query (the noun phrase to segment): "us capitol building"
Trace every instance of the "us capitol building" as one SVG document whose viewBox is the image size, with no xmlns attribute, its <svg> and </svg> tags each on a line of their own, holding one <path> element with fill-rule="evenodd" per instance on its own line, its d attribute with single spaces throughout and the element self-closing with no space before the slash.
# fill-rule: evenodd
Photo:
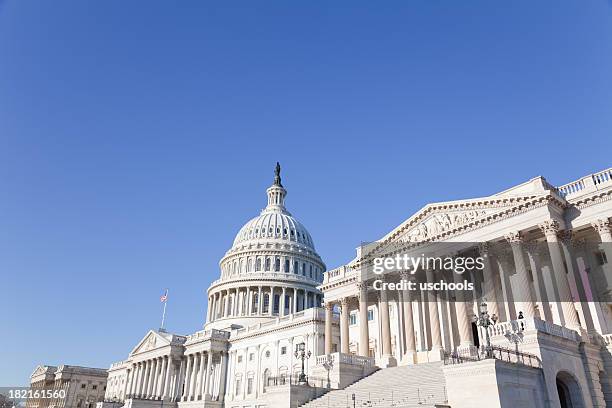
<svg viewBox="0 0 612 408">
<path fill-rule="evenodd" d="M 220 277 L 208 287 L 208 311 L 203 329 L 187 336 L 151 329 L 129 353 L 127 359 L 110 365 L 105 396 L 97 408 L 169 408 L 224 407 L 230 408 L 333 407 L 363 406 L 374 407 L 591 407 L 612 407 L 612 168 L 558 187 L 552 186 L 541 176 L 491 196 L 428 204 L 375 243 L 358 249 L 356 257 L 346 265 L 328 271 L 308 231 L 285 207 L 287 192 L 282 183 L 278 163 L 273 183 L 267 190 L 267 207 L 242 227 L 220 263 Z M 472 277 L 480 291 L 467 300 L 446 292 L 373 291 L 372 278 L 361 270 L 371 262 L 373 252 L 382 254 L 395 243 L 425 249 L 436 243 L 446 243 L 453 256 L 470 253 L 485 256 L 484 271 Z M 428 281 L 435 281 L 440 272 L 432 268 L 422 272 Z M 399 276 L 383 276 L 391 282 Z"/>
</svg>

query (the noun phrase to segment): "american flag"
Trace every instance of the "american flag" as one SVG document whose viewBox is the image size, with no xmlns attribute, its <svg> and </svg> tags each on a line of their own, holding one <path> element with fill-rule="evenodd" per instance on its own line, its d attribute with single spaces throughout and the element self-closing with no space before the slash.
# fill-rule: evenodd
<svg viewBox="0 0 612 408">
<path fill-rule="evenodd" d="M 168 297 L 168 290 L 166 289 L 164 294 L 160 297 L 160 302 L 164 303 L 165 302 L 167 301 Z"/>
</svg>

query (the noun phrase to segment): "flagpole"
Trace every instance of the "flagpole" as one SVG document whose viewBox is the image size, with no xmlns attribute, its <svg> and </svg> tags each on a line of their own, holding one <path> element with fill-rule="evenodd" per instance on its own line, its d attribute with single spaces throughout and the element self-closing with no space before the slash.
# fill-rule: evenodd
<svg viewBox="0 0 612 408">
<path fill-rule="evenodd" d="M 166 289 L 166 293 L 165 294 L 166 298 L 164 302 L 164 304 L 162 318 L 160 331 L 163 331 L 164 329 L 165 318 L 166 312 L 167 301 L 168 289 Z"/>
</svg>

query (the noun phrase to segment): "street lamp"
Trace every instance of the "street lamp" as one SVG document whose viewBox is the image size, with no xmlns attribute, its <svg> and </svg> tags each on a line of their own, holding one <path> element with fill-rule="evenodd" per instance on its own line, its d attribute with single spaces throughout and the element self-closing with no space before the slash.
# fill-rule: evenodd
<svg viewBox="0 0 612 408">
<path fill-rule="evenodd" d="M 299 376 L 298 381 L 300 383 L 305 383 L 308 381 L 307 380 L 304 369 L 304 361 L 309 358 L 310 358 L 311 354 L 311 352 L 310 351 L 306 351 L 304 342 L 303 342 L 296 344 L 295 357 L 299 359 L 301 359 L 301 372 Z"/>
<path fill-rule="evenodd" d="M 483 301 L 479 306 L 479 316 L 474 316 L 476 321 L 478 325 L 484 328 L 486 337 L 486 358 L 492 358 L 492 349 L 490 339 L 489 331 L 489 327 L 494 326 L 498 319 L 497 314 L 489 315 L 488 310 L 488 306 L 484 298 Z"/>
</svg>

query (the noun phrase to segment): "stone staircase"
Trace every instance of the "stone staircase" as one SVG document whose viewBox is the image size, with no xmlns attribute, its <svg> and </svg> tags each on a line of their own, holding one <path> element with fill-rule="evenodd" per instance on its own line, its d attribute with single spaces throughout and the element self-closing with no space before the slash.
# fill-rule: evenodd
<svg viewBox="0 0 612 408">
<path fill-rule="evenodd" d="M 320 397 L 301 406 L 305 408 L 353 408 L 352 394 L 355 395 L 355 408 L 371 407 L 382 408 L 394 407 L 401 408 L 432 408 L 439 404 L 443 407 L 447 401 L 444 377 L 442 370 L 443 363 L 438 362 L 382 369 L 341 390 L 333 390 Z"/>
</svg>

